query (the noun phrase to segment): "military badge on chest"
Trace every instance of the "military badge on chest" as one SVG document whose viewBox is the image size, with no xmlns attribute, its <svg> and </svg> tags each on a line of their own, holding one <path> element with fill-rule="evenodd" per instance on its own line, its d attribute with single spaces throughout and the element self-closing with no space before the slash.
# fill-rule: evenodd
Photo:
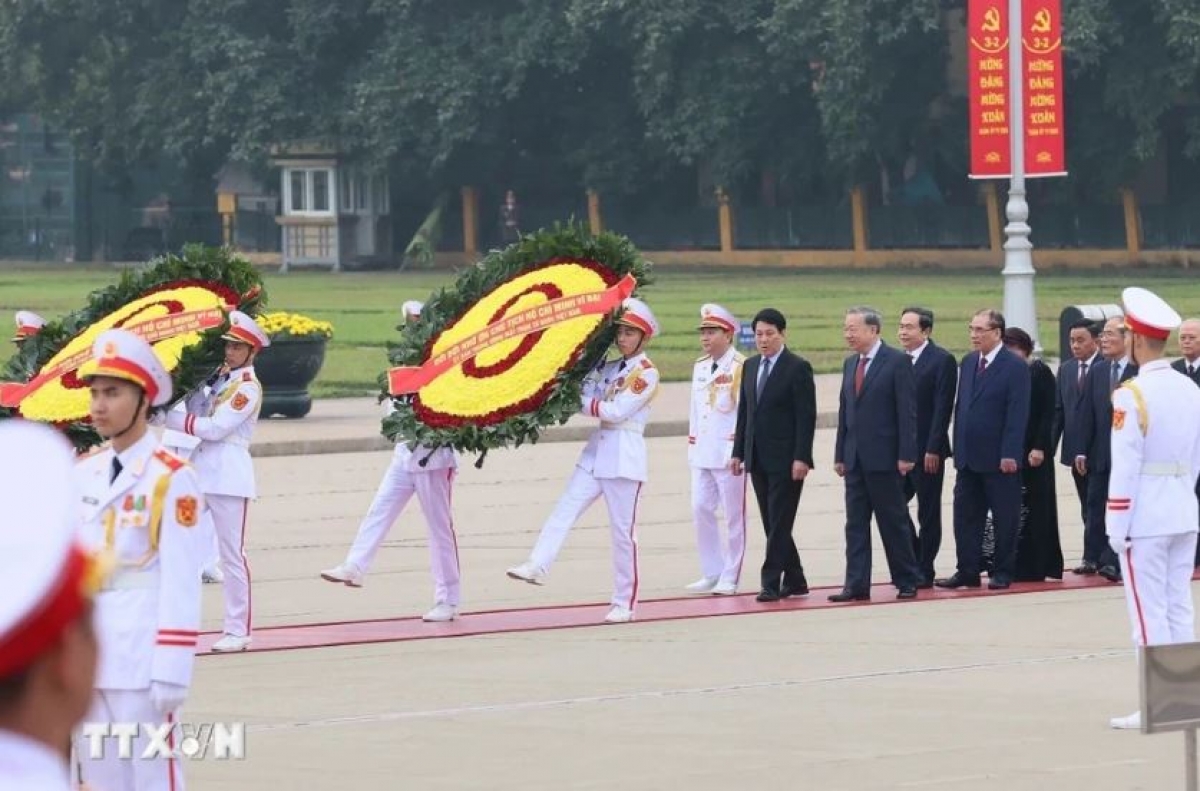
<svg viewBox="0 0 1200 791">
<path fill-rule="evenodd" d="M 119 520 L 119 526 L 123 528 L 136 528 L 145 526 L 148 520 L 147 499 L 145 495 L 127 494 L 121 504 Z"/>
</svg>

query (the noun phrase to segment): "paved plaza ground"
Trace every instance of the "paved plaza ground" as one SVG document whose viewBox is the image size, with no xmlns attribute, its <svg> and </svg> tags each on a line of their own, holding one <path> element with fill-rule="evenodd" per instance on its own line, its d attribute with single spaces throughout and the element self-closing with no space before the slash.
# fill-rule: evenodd
<svg viewBox="0 0 1200 791">
<path fill-rule="evenodd" d="M 188 764 L 190 787 L 202 789 L 677 789 L 725 791 L 744 788 L 835 789 L 1169 789 L 1183 786 L 1182 736 L 1109 731 L 1106 720 L 1137 708 L 1135 670 L 1124 604 L 1119 587 L 896 603 L 885 585 L 872 605 L 693 619 L 200 658 L 186 720 L 247 722 L 247 760 Z M 316 573 L 341 560 L 390 456 L 386 451 L 258 458 L 261 498 L 253 508 L 247 546 L 253 566 L 255 622 L 259 627 L 419 615 L 433 602 L 423 530 L 415 503 L 402 516 L 361 591 L 322 582 Z M 454 496 L 466 612 L 606 602 L 611 582 L 604 508 L 593 506 L 574 531 L 544 588 L 510 581 L 503 569 L 525 558 L 582 445 L 576 440 L 493 453 L 480 471 L 465 461 Z M 697 574 L 682 437 L 649 438 L 652 482 L 646 487 L 640 522 L 642 599 L 676 598 Z M 832 430 L 818 433 L 817 464 L 802 499 L 795 533 L 813 586 L 839 586 L 842 570 L 842 486 L 832 471 Z M 1069 563 L 1079 556 L 1081 530 L 1071 480 L 1060 467 L 1059 496 L 1064 550 Z M 761 523 L 752 511 L 744 594 L 753 596 L 763 548 Z M 219 588 L 206 585 L 204 629 L 219 628 Z M 938 572 L 953 570 L 953 539 L 948 534 Z M 875 581 L 887 577 L 877 541 Z"/>
</svg>

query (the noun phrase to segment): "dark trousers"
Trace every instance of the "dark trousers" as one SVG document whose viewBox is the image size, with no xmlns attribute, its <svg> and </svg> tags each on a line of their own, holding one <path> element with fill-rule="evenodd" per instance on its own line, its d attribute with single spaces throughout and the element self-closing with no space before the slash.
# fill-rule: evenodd
<svg viewBox="0 0 1200 791">
<path fill-rule="evenodd" d="M 957 571 L 966 577 L 978 577 L 981 571 L 984 530 L 988 512 L 992 512 L 995 535 L 995 555 L 991 575 L 993 579 L 1013 580 L 1022 497 L 1020 474 L 982 473 L 963 468 L 958 470 L 954 493 L 954 529 L 957 553 Z"/>
<path fill-rule="evenodd" d="M 1110 475 L 1108 471 L 1101 472 L 1090 470 L 1087 475 L 1087 497 L 1084 539 L 1084 560 L 1094 563 L 1098 566 L 1112 566 L 1119 569 L 1119 561 L 1109 545 L 1106 530 L 1106 522 L 1108 487 Z"/>
<path fill-rule="evenodd" d="M 1200 540 L 1197 544 L 1197 549 L 1195 559 L 1195 566 L 1200 568 Z M 1198 501 L 1200 501 L 1200 480 L 1198 480 L 1196 489 L 1196 493 Z"/>
<path fill-rule="evenodd" d="M 935 575 L 935 561 L 940 548 L 942 536 L 942 505 L 941 500 L 944 483 L 945 463 L 939 465 L 938 471 L 932 475 L 925 472 L 919 461 L 917 465 L 908 475 L 905 482 L 906 500 L 910 501 L 915 496 L 917 500 L 917 526 L 908 514 L 909 532 L 922 576 L 931 581 Z"/>
<path fill-rule="evenodd" d="M 1071 472 L 1080 505 L 1081 522 L 1086 526 L 1087 522 L 1087 500 L 1088 480 L 1087 476 L 1080 475 L 1072 464 Z"/>
<path fill-rule="evenodd" d="M 762 590 L 779 593 L 783 584 L 794 589 L 807 585 L 802 565 L 792 534 L 796 514 L 803 487 L 803 481 L 792 481 L 790 470 L 784 472 L 766 472 L 756 469 L 750 473 L 766 536 L 766 550 L 761 572 Z"/>
<path fill-rule="evenodd" d="M 873 514 L 877 522 L 893 584 L 900 588 L 917 587 L 920 575 L 909 532 L 909 521 L 903 484 L 905 479 L 898 471 L 868 472 L 857 466 L 845 473 L 845 511 L 846 571 L 844 589 L 854 593 L 866 593 L 870 591 L 872 562 L 871 521 Z"/>
</svg>

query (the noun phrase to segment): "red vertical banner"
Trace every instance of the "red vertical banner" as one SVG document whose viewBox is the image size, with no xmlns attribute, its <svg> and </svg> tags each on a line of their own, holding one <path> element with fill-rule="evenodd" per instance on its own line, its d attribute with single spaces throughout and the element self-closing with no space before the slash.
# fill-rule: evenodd
<svg viewBox="0 0 1200 791">
<path fill-rule="evenodd" d="M 1009 27 L 1006 0 L 969 0 L 967 16 L 971 169 L 971 178 L 990 178 L 1008 176 L 1010 169 L 1009 94 L 1008 65 Z"/>
<path fill-rule="evenodd" d="M 1022 0 L 1022 21 L 1024 100 L 1025 160 L 1026 176 L 1066 176 L 1063 91 L 1061 0 Z"/>
</svg>

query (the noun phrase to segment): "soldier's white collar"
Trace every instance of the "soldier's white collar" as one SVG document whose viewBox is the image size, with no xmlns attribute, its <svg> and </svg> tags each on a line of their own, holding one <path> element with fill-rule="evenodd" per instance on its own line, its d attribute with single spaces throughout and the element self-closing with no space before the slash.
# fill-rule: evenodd
<svg viewBox="0 0 1200 791">
<path fill-rule="evenodd" d="M 119 453 L 114 450 L 114 455 L 121 463 L 122 469 L 128 469 L 139 475 L 147 460 L 159 444 L 159 440 L 151 430 L 147 429 L 145 435 L 134 444 Z"/>
</svg>

